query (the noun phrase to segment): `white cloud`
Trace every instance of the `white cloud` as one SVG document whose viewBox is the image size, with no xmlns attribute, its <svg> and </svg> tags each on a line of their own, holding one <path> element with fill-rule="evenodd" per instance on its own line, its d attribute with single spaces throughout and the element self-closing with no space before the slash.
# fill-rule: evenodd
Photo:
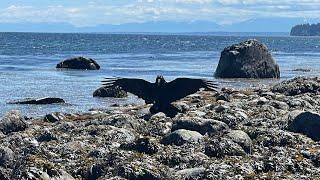
<svg viewBox="0 0 320 180">
<path fill-rule="evenodd" d="M 157 21 L 166 21 L 170 20 L 177 21 L 193 21 L 197 20 L 212 21 L 221 24 L 228 24 L 237 22 L 252 18 L 265 17 L 290 17 L 313 18 L 320 18 L 320 0 L 243 0 L 137 0 L 130 3 L 114 4 L 99 3 L 93 0 L 85 5 L 64 6 L 60 5 L 41 7 L 36 5 L 30 6 L 8 5 L 6 8 L 0 9 L 0 22 L 64 22 L 71 23 L 78 26 L 90 26 L 100 24 L 118 24 L 134 22 Z"/>
</svg>

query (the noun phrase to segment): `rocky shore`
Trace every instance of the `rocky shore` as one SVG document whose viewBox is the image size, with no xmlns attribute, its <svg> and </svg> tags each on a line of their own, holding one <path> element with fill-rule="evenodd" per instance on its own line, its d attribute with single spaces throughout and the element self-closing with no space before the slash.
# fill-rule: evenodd
<svg viewBox="0 0 320 180">
<path fill-rule="evenodd" d="M 148 106 L 127 105 L 123 106 L 116 105 L 106 109 L 93 109 L 88 112 L 80 114 L 72 114 L 54 113 L 38 118 L 27 118 L 15 111 L 10 112 L 0 120 L 1 139 L 0 154 L 0 179 L 320 179 L 320 145 L 318 141 L 320 137 L 320 78 L 296 78 L 268 88 L 235 89 L 223 88 L 217 92 L 201 92 L 188 96 L 174 104 L 182 111 L 174 118 L 169 118 L 161 113 L 148 116 Z"/>
</svg>

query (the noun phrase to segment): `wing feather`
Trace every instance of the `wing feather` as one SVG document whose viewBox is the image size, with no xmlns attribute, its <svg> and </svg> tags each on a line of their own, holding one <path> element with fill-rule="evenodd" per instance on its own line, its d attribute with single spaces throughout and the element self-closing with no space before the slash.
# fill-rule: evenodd
<svg viewBox="0 0 320 180">
<path fill-rule="evenodd" d="M 102 81 L 104 86 L 108 87 L 112 87 L 117 86 L 121 87 L 124 91 L 129 92 L 145 100 L 147 104 L 154 101 L 153 92 L 152 94 L 153 88 L 153 84 L 149 82 L 142 79 L 121 78 L 104 78 L 106 79 Z"/>
<path fill-rule="evenodd" d="M 216 84 L 212 81 L 201 79 L 181 78 L 178 78 L 166 84 L 166 89 L 165 87 L 166 92 L 168 92 L 165 97 L 167 101 L 171 103 L 172 102 L 180 99 L 191 94 L 193 94 L 200 90 L 202 88 L 204 88 L 206 90 L 215 91 L 217 87 L 217 84 Z"/>
</svg>

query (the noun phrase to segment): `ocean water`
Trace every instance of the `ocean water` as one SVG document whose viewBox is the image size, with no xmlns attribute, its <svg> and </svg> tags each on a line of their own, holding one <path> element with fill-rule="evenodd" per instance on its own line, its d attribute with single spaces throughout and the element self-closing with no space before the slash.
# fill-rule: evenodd
<svg viewBox="0 0 320 180">
<path fill-rule="evenodd" d="M 226 86 L 236 87 L 261 86 L 267 84 L 277 83 L 277 80 L 232 80 L 214 79 L 213 75 L 219 60 L 220 53 L 225 47 L 248 39 L 255 38 L 266 44 L 271 51 L 275 60 L 279 63 L 281 71 L 281 80 L 292 78 L 296 76 L 315 76 L 320 74 L 320 38 L 316 37 L 261 36 L 253 37 L 247 35 L 243 36 L 221 36 L 202 34 L 190 35 L 122 34 L 70 34 L 36 33 L 0 33 L 0 115 L 13 109 L 19 110 L 27 116 L 42 115 L 51 112 L 59 111 L 66 112 L 74 112 L 87 111 L 91 108 L 103 108 L 115 103 L 125 104 L 130 103 L 143 103 L 134 96 L 125 99 L 103 98 L 92 98 L 93 91 L 101 86 L 100 82 L 105 77 L 113 76 L 143 78 L 154 82 L 156 75 L 162 74 L 168 81 L 178 77 L 188 77 L 205 78 L 217 81 L 221 87 Z M 100 71 L 58 70 L 54 68 L 61 60 L 75 56 L 83 56 L 95 59 L 102 66 Z M 27 98 L 48 97 L 46 96 L 63 98 L 67 101 L 68 105 L 18 105 L 6 104 L 10 101 Z M 310 72 L 304 72 L 292 71 L 299 68 L 310 69 Z"/>
</svg>

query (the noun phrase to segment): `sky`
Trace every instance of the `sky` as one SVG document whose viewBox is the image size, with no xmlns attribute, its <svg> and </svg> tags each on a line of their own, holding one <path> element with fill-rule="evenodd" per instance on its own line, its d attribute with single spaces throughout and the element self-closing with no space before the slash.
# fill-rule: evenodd
<svg viewBox="0 0 320 180">
<path fill-rule="evenodd" d="M 260 18 L 270 17 L 303 18 L 307 20 L 311 18 L 320 18 L 320 0 L 88 0 L 90 1 L 82 0 L 0 0 L 0 23 L 18 23 L 25 22 L 44 23 L 50 23 L 54 22 L 61 23 L 69 23 L 77 27 L 94 26 L 101 24 L 110 24 L 139 23 L 153 21 L 176 21 L 181 22 L 204 21 L 208 21 L 223 25 L 235 24 L 246 20 Z"/>
</svg>

